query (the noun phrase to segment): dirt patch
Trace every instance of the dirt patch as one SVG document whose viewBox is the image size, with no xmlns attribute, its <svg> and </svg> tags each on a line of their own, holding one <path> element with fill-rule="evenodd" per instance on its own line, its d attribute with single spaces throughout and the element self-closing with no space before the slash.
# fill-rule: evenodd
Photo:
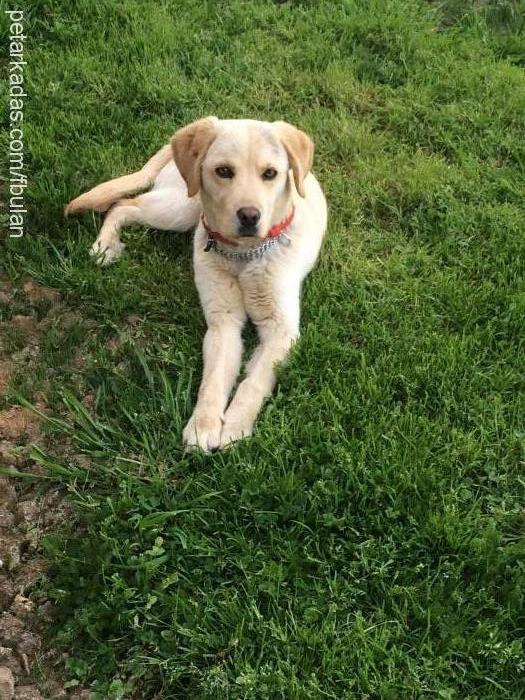
<svg viewBox="0 0 525 700">
<path fill-rule="evenodd" d="M 89 691 L 80 696 L 79 688 L 71 695 L 61 679 L 63 657 L 51 649 L 45 649 L 42 640 L 43 632 L 52 615 L 52 603 L 31 592 L 32 588 L 45 571 L 45 563 L 40 554 L 40 544 L 44 533 L 58 529 L 71 515 L 62 493 L 55 489 L 41 493 L 41 484 L 0 474 L 0 700 L 58 700 L 62 698 L 89 698 Z M 35 366 L 41 334 L 50 320 L 63 313 L 66 325 L 78 319 L 77 315 L 61 307 L 59 294 L 27 278 L 17 289 L 5 276 L 0 275 L 0 303 L 14 304 L 17 311 L 0 324 L 0 398 L 6 396 L 12 379 L 19 370 L 29 374 Z M 41 418 L 32 410 L 20 405 L 12 405 L 0 411 L 0 467 L 37 474 L 41 468 L 29 458 L 25 446 L 31 443 L 45 444 Z M 31 399 L 41 413 L 46 413 L 45 395 L 36 392 Z M 9 333 L 16 342 L 2 342 Z"/>
<path fill-rule="evenodd" d="M 13 370 L 13 363 L 9 360 L 0 360 L 0 397 L 4 396 L 7 390 Z"/>
<path fill-rule="evenodd" d="M 60 295 L 57 291 L 38 284 L 38 283 L 31 279 L 28 279 L 23 283 L 22 288 L 25 294 L 30 301 L 35 302 L 45 300 L 53 304 L 58 304 L 60 299 Z"/>
<path fill-rule="evenodd" d="M 32 315 L 28 315 L 16 314 L 18 315 L 13 315 L 9 323 L 13 327 L 21 331 L 27 335 L 29 340 L 34 340 L 34 339 L 38 332 L 38 324 L 36 319 Z"/>
<path fill-rule="evenodd" d="M 25 438 L 28 441 L 34 441 L 39 437 L 40 431 L 38 418 L 34 412 L 27 408 L 22 406 L 14 406 L 0 412 L 0 438 L 6 439 L 17 443 Z"/>
</svg>

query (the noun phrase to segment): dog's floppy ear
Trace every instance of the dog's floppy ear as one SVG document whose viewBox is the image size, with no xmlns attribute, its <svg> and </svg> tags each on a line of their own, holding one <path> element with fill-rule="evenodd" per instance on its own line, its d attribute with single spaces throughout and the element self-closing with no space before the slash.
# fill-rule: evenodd
<svg viewBox="0 0 525 700">
<path fill-rule="evenodd" d="M 200 119 L 184 127 L 175 133 L 171 140 L 171 144 L 174 160 L 187 186 L 189 198 L 195 196 L 199 191 L 201 184 L 201 164 L 211 144 L 215 138 L 218 119 L 212 116 Z"/>
<path fill-rule="evenodd" d="M 306 133 L 283 121 L 275 121 L 274 126 L 278 135 L 286 150 L 289 158 L 289 163 L 293 173 L 296 189 L 300 196 L 305 197 L 304 184 L 304 180 L 306 176 L 311 169 L 313 161 L 314 147 L 313 141 Z"/>
</svg>

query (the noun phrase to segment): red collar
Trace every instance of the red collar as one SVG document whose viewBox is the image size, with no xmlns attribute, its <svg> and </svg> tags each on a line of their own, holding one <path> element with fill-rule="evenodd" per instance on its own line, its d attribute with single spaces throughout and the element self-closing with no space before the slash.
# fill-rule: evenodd
<svg viewBox="0 0 525 700">
<path fill-rule="evenodd" d="M 295 212 L 295 207 L 293 206 L 288 216 L 280 222 L 269 229 L 265 239 L 262 240 L 274 238 L 278 236 L 286 230 L 291 225 Z M 227 239 L 218 232 L 211 229 L 204 219 L 204 213 L 201 218 L 204 227 L 208 235 L 208 239 L 216 240 L 224 244 L 236 246 L 239 245 L 237 241 L 231 239 Z"/>
</svg>

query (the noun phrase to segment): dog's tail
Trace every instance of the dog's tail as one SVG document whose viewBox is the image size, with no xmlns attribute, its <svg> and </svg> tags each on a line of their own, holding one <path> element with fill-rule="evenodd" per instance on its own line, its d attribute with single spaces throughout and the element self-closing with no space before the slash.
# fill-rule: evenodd
<svg viewBox="0 0 525 700">
<path fill-rule="evenodd" d="M 92 209 L 103 212 L 108 210 L 111 205 L 126 195 L 132 194 L 150 187 L 161 170 L 173 158 L 171 146 L 167 145 L 160 150 L 137 172 L 110 180 L 99 185 L 69 202 L 65 208 L 64 215 L 76 214 L 85 210 Z"/>
</svg>

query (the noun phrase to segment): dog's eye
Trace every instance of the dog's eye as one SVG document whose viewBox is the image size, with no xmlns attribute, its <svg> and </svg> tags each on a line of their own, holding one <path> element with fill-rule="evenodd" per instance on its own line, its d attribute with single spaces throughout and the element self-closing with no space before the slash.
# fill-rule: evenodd
<svg viewBox="0 0 525 700">
<path fill-rule="evenodd" d="M 226 179 L 232 179 L 234 176 L 234 172 L 231 167 L 225 166 L 220 166 L 215 169 L 216 174 L 221 178 Z"/>
<path fill-rule="evenodd" d="M 277 171 L 273 168 L 268 168 L 263 172 L 262 176 L 263 180 L 273 180 L 277 175 Z"/>
</svg>

